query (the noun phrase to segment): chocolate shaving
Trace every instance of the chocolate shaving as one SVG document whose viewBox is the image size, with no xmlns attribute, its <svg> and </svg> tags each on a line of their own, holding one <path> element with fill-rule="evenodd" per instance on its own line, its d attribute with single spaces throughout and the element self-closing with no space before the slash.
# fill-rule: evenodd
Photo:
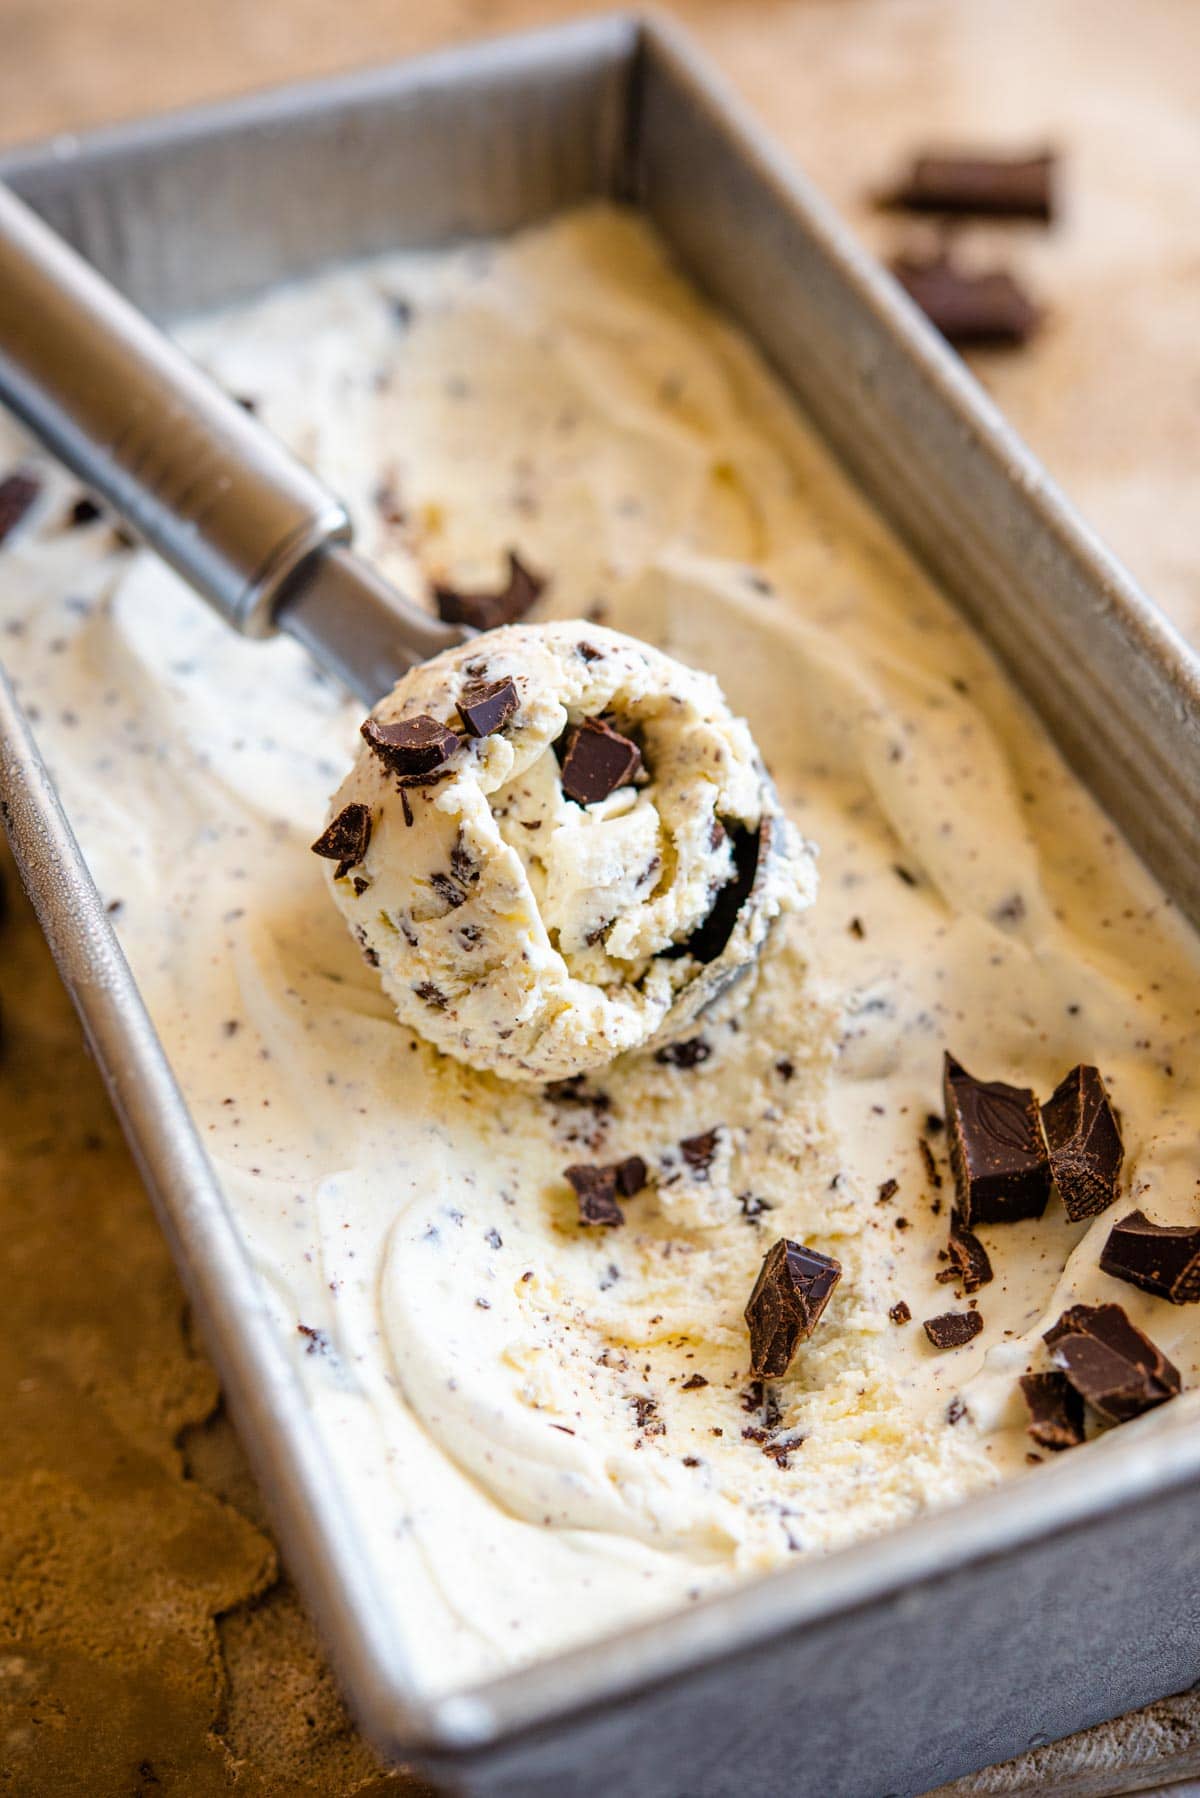
<svg viewBox="0 0 1200 1798">
<path fill-rule="evenodd" d="M 1069 1218 L 1074 1222 L 1100 1214 L 1116 1200 L 1124 1151 L 1119 1125 L 1103 1080 L 1095 1066 L 1079 1065 L 1065 1077 L 1041 1111 L 1052 1173 Z"/>
<path fill-rule="evenodd" d="M 1038 1445 L 1056 1452 L 1082 1444 L 1084 1440 L 1084 1400 L 1061 1372 L 1025 1374 L 1020 1378 L 1019 1385 L 1031 1415 L 1027 1428 L 1028 1433 Z"/>
<path fill-rule="evenodd" d="M 987 1251 L 976 1235 L 964 1223 L 958 1208 L 953 1208 L 951 1215 L 950 1231 L 947 1249 L 951 1265 L 937 1275 L 937 1283 L 960 1283 L 967 1294 L 972 1294 L 993 1279 L 993 1272 Z"/>
<path fill-rule="evenodd" d="M 35 502 L 41 491 L 41 481 L 29 471 L 17 469 L 0 481 L 0 545 L 12 533 Z"/>
<path fill-rule="evenodd" d="M 1101 1271 L 1175 1304 L 1200 1302 L 1200 1226 L 1163 1226 L 1154 1223 L 1139 1209 L 1114 1224 L 1100 1257 Z"/>
<path fill-rule="evenodd" d="M 322 834 L 311 846 L 312 852 L 321 857 L 336 861 L 335 879 L 343 878 L 364 859 L 370 842 L 372 830 L 372 815 L 369 806 L 359 802 L 350 802 L 330 823 Z"/>
<path fill-rule="evenodd" d="M 442 584 L 434 584 L 433 595 L 439 616 L 444 622 L 462 624 L 483 632 L 518 620 L 528 612 L 545 588 L 545 579 L 535 574 L 522 563 L 516 553 L 510 550 L 508 554 L 508 577 L 506 585 L 497 592 L 467 592 Z"/>
<path fill-rule="evenodd" d="M 587 718 L 567 733 L 561 776 L 563 792 L 582 806 L 605 799 L 618 788 L 629 783 L 641 768 L 642 758 L 637 745 L 614 729 L 601 718 Z"/>
<path fill-rule="evenodd" d="M 514 682 L 509 677 L 492 681 L 474 681 L 463 687 L 458 702 L 458 711 L 466 732 L 472 737 L 481 739 L 500 730 L 518 708 L 519 700 Z"/>
<path fill-rule="evenodd" d="M 708 965 L 717 959 L 727 946 L 739 916 L 752 891 L 762 852 L 770 841 L 770 820 L 764 819 L 757 830 L 735 829 L 731 832 L 734 867 L 733 877 L 719 889 L 709 913 L 685 941 L 663 951 L 663 958 L 671 959 L 689 955 L 702 965 Z"/>
<path fill-rule="evenodd" d="M 1121 1424 L 1179 1395 L 1181 1375 L 1154 1343 L 1132 1323 L 1121 1306 L 1111 1303 L 1096 1306 L 1072 1305 L 1044 1336 L 1052 1358 L 1078 1393 L 1108 1422 Z"/>
<path fill-rule="evenodd" d="M 926 261 L 903 255 L 892 263 L 892 272 L 913 301 L 952 345 L 1018 346 L 1027 342 L 1041 320 L 1039 310 L 1005 269 L 996 269 L 980 274 L 970 273 L 943 255 Z"/>
<path fill-rule="evenodd" d="M 1049 1162 L 1041 1131 L 1038 1104 L 1032 1091 L 998 1082 L 978 1082 L 948 1052 L 944 1058 L 944 1095 L 950 1157 L 963 1224 L 969 1228 L 979 1223 L 1003 1223 L 1042 1216 L 1049 1195 L 1051 1180 Z"/>
<path fill-rule="evenodd" d="M 460 740 L 454 732 L 430 715 L 419 715 L 385 724 L 370 716 L 361 727 L 362 736 L 387 769 L 404 780 L 420 781 L 440 772 L 460 746 Z"/>
<path fill-rule="evenodd" d="M 1032 156 L 954 155 L 927 153 L 915 156 L 904 179 L 880 201 L 885 207 L 919 212 L 1029 219 L 1049 223 L 1054 211 L 1053 178 L 1057 159 L 1052 152 L 1043 152 Z"/>
<path fill-rule="evenodd" d="M 744 1312 L 750 1332 L 751 1370 L 760 1379 L 780 1378 L 787 1372 L 801 1342 L 810 1338 L 842 1273 L 840 1262 L 816 1250 L 785 1238 L 777 1241 L 767 1253 Z"/>
<path fill-rule="evenodd" d="M 922 1326 L 930 1343 L 938 1350 L 947 1350 L 963 1346 L 980 1334 L 985 1326 L 982 1316 L 978 1311 L 949 1312 L 924 1320 Z"/>
</svg>

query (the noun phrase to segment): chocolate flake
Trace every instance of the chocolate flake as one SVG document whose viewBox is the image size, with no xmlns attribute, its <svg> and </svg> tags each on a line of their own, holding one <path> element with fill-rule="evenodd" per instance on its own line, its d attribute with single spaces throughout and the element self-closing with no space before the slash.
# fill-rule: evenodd
<svg viewBox="0 0 1200 1798">
<path fill-rule="evenodd" d="M 616 1163 L 601 1165 L 579 1164 L 568 1167 L 564 1172 L 564 1177 L 576 1192 L 579 1203 L 579 1221 L 583 1224 L 621 1225 L 625 1220 L 617 1200 L 617 1195 L 627 1198 L 634 1197 L 646 1186 L 649 1177 L 647 1165 L 643 1158 L 635 1155 Z"/>
<path fill-rule="evenodd" d="M 424 714 L 384 724 L 370 716 L 361 727 L 361 735 L 388 770 L 403 779 L 420 780 L 440 771 L 460 747 L 460 739 L 451 729 L 430 716 Z"/>
<path fill-rule="evenodd" d="M 514 622 L 527 614 L 545 588 L 546 582 L 523 564 L 514 551 L 508 551 L 508 576 L 506 585 L 497 592 L 467 592 L 442 584 L 434 584 L 434 599 L 439 616 L 444 622 L 461 624 L 483 631 Z"/>
<path fill-rule="evenodd" d="M 474 681 L 463 687 L 457 705 L 464 728 L 471 737 L 483 738 L 496 732 L 503 726 L 518 708 L 519 700 L 514 682 L 509 677 L 489 682 L 485 680 Z"/>
<path fill-rule="evenodd" d="M 944 1058 L 944 1096 L 951 1162 L 963 1224 L 969 1228 L 979 1223 L 1003 1223 L 1042 1216 L 1049 1194 L 1052 1176 L 1041 1130 L 1037 1101 L 1032 1091 L 998 1082 L 978 1082 L 948 1052 Z"/>
<path fill-rule="evenodd" d="M 1082 1397 L 1061 1372 L 1026 1374 L 1018 1382 L 1030 1413 L 1030 1421 L 1027 1426 L 1028 1435 L 1040 1446 L 1055 1452 L 1081 1445 L 1084 1440 L 1084 1407 Z"/>
<path fill-rule="evenodd" d="M 982 1243 L 970 1228 L 965 1225 L 956 1206 L 952 1211 L 947 1249 L 951 1265 L 937 1275 L 937 1283 L 960 1283 L 967 1294 L 972 1294 L 993 1279 L 993 1272 L 988 1254 Z"/>
<path fill-rule="evenodd" d="M 904 290 L 948 341 L 955 345 L 1015 346 L 1024 344 L 1032 335 L 1040 319 L 1040 311 L 1005 269 L 995 269 L 977 275 L 960 267 L 943 254 L 926 261 L 905 255 L 892 262 L 892 271 Z"/>
<path fill-rule="evenodd" d="M 877 1199 L 877 1204 L 888 1204 L 899 1190 L 899 1181 L 893 1177 L 890 1177 L 879 1185 Z"/>
<path fill-rule="evenodd" d="M 911 1309 L 905 1300 L 901 1299 L 891 1306 L 888 1314 L 891 1321 L 897 1325 L 903 1325 L 909 1323 L 912 1317 Z"/>
<path fill-rule="evenodd" d="M 604 799 L 631 780 L 641 768 L 642 760 L 637 745 L 614 729 L 601 718 L 587 718 L 568 733 L 562 765 L 562 788 L 567 796 L 581 805 L 587 805 Z"/>
<path fill-rule="evenodd" d="M 711 1045 L 702 1037 L 695 1037 L 685 1041 L 668 1044 L 656 1051 L 654 1059 L 659 1064 L 684 1069 L 692 1069 L 708 1060 L 712 1053 Z"/>
<path fill-rule="evenodd" d="M 940 1190 L 943 1184 L 942 1174 L 938 1166 L 931 1146 L 925 1136 L 920 1136 L 918 1140 L 918 1145 L 926 1175 L 930 1183 L 935 1189 Z"/>
<path fill-rule="evenodd" d="M 1095 1066 L 1079 1065 L 1065 1077 L 1041 1111 L 1052 1173 L 1071 1222 L 1098 1215 L 1116 1200 L 1124 1151 L 1119 1125 L 1103 1080 Z"/>
<path fill-rule="evenodd" d="M 679 1147 L 685 1162 L 699 1181 L 707 1178 L 716 1155 L 719 1141 L 719 1126 L 681 1141 Z"/>
<path fill-rule="evenodd" d="M 1175 1304 L 1200 1302 L 1200 1226 L 1163 1226 L 1154 1223 L 1139 1209 L 1114 1224 L 1100 1257 L 1101 1271 Z"/>
<path fill-rule="evenodd" d="M 801 1342 L 810 1338 L 842 1273 L 840 1262 L 816 1250 L 783 1237 L 768 1250 L 744 1313 L 750 1332 L 752 1372 L 760 1379 L 779 1378 L 787 1372 Z"/>
<path fill-rule="evenodd" d="M 433 1010 L 444 1011 L 448 1005 L 448 998 L 445 992 L 433 983 L 427 981 L 419 984 L 413 988 L 414 994 Z"/>
<path fill-rule="evenodd" d="M 681 1391 L 693 1391 L 707 1387 L 709 1382 L 705 1376 L 698 1372 L 690 1375 L 681 1385 Z"/>
<path fill-rule="evenodd" d="M 0 545 L 15 530 L 41 493 L 41 482 L 31 471 L 17 469 L 0 481 Z"/>
<path fill-rule="evenodd" d="M 1069 1307 L 1044 1337 L 1052 1358 L 1078 1393 L 1108 1422 L 1121 1424 L 1179 1395 L 1181 1375 L 1154 1343 L 1132 1323 L 1121 1306 L 1111 1302 L 1100 1306 L 1076 1305 Z"/>
<path fill-rule="evenodd" d="M 923 1328 L 930 1343 L 938 1350 L 946 1350 L 964 1346 L 982 1332 L 984 1325 L 982 1315 L 977 1311 L 948 1312 L 923 1321 Z"/>
<path fill-rule="evenodd" d="M 886 207 L 918 212 L 1029 219 L 1049 223 L 1054 211 L 1053 180 L 1057 158 L 1051 151 L 1019 157 L 926 153 L 915 156 L 904 179 L 881 199 Z"/>
<path fill-rule="evenodd" d="M 372 829 L 372 816 L 370 808 L 362 802 L 350 802 L 330 823 L 311 847 L 313 853 L 323 858 L 336 861 L 335 879 L 342 879 L 365 858 L 370 842 Z"/>
</svg>

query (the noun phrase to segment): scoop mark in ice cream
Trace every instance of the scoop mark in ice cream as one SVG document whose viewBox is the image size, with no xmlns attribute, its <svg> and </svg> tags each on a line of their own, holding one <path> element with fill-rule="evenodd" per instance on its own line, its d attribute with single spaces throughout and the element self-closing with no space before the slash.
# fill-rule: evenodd
<svg viewBox="0 0 1200 1798">
<path fill-rule="evenodd" d="M 531 609 L 545 588 L 546 580 L 523 564 L 516 553 L 510 549 L 508 553 L 508 576 L 505 586 L 494 592 L 461 590 L 446 584 L 435 584 L 433 591 L 435 604 L 440 617 L 444 622 L 462 624 L 483 632 L 518 621 Z"/>
<path fill-rule="evenodd" d="M 1103 1079 L 1095 1066 L 1079 1065 L 1065 1077 L 1041 1111 L 1052 1173 L 1069 1218 L 1074 1222 L 1100 1214 L 1116 1200 L 1124 1152 L 1120 1127 Z"/>
<path fill-rule="evenodd" d="M 923 1321 L 923 1326 L 927 1339 L 936 1350 L 947 1350 L 963 1346 L 980 1334 L 985 1326 L 982 1315 L 976 1311 L 943 1313 Z"/>
<path fill-rule="evenodd" d="M 562 763 L 561 780 L 564 794 L 581 805 L 590 805 L 606 799 L 621 787 L 627 785 L 641 769 L 642 759 L 638 746 L 599 717 L 585 719 L 568 733 Z"/>
<path fill-rule="evenodd" d="M 1200 1226 L 1163 1226 L 1154 1223 L 1139 1209 L 1114 1224 L 1100 1257 L 1101 1271 L 1175 1304 L 1200 1302 Z"/>
<path fill-rule="evenodd" d="M 500 730 L 518 708 L 519 700 L 514 682 L 509 677 L 493 681 L 475 680 L 464 686 L 457 702 L 459 714 L 466 732 L 474 738 L 483 738 Z"/>
<path fill-rule="evenodd" d="M 1080 1304 L 1069 1307 L 1044 1337 L 1052 1358 L 1071 1384 L 1102 1418 L 1113 1424 L 1128 1421 L 1178 1395 L 1182 1385 L 1180 1373 L 1151 1340 L 1134 1325 L 1120 1305 L 1110 1303 L 1094 1306 Z"/>
<path fill-rule="evenodd" d="M 41 491 L 41 481 L 29 471 L 17 469 L 0 481 L 0 545 L 13 532 L 33 505 Z"/>
<path fill-rule="evenodd" d="M 319 856 L 336 862 L 335 879 L 341 879 L 362 862 L 368 850 L 372 828 L 372 816 L 369 806 L 360 802 L 351 802 L 344 807 L 311 846 L 312 852 Z"/>
<path fill-rule="evenodd" d="M 1042 1216 L 1049 1196 L 1051 1181 L 1049 1160 L 1043 1139 L 1036 1099 L 1031 1089 L 977 1080 L 948 1052 L 944 1058 L 944 1096 L 951 1162 L 963 1223 L 970 1228 L 978 1223 L 1003 1223 Z"/>
<path fill-rule="evenodd" d="M 403 779 L 419 781 L 439 772 L 461 746 L 460 739 L 450 728 L 432 717 L 424 714 L 384 724 L 369 716 L 361 726 L 361 734 L 373 752 L 389 771 Z"/>
<path fill-rule="evenodd" d="M 988 1254 L 981 1241 L 964 1222 L 958 1208 L 952 1211 L 947 1252 L 951 1264 L 937 1275 L 937 1283 L 960 1283 L 967 1294 L 972 1294 L 993 1279 L 993 1272 Z"/>
<path fill-rule="evenodd" d="M 751 1370 L 758 1380 L 781 1378 L 789 1369 L 801 1342 L 811 1337 L 843 1272 L 839 1262 L 819 1251 L 782 1237 L 768 1251 L 745 1309 L 745 1318 L 750 1330 Z"/>
<path fill-rule="evenodd" d="M 1079 1445 L 1084 1441 L 1084 1405 L 1082 1397 L 1061 1372 L 1045 1372 L 1023 1375 L 1018 1384 L 1031 1414 L 1027 1430 L 1031 1438 L 1041 1446 L 1055 1452 Z"/>
</svg>

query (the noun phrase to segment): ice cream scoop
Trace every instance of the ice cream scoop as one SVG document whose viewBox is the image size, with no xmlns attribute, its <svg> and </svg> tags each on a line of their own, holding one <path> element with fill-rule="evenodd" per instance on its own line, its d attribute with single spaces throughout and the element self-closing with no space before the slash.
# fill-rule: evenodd
<svg viewBox="0 0 1200 1798">
<path fill-rule="evenodd" d="M 816 886 L 814 853 L 788 825 L 745 722 L 732 715 L 715 679 L 618 632 L 577 621 L 496 629 L 409 672 L 368 718 L 356 763 L 333 799 L 329 824 L 315 848 L 326 859 L 333 896 L 406 1023 L 447 1053 L 511 1079 L 547 1081 L 570 1077 L 687 1032 L 703 1009 L 753 961 L 776 918 L 811 902 Z"/>
<path fill-rule="evenodd" d="M 336 896 L 406 1020 L 451 1054 L 518 1079 L 553 1079 L 600 1065 L 625 1050 L 680 1033 L 754 957 L 781 910 L 812 898 L 813 858 L 793 842 L 746 726 L 732 717 L 713 681 L 627 639 L 579 626 L 529 626 L 476 639 L 413 606 L 352 553 L 345 506 L 14 196 L 0 188 L 0 399 L 238 629 L 260 637 L 283 627 L 368 703 L 410 670 L 377 709 L 324 840 Z M 423 668 L 423 656 L 459 644 Z"/>
</svg>

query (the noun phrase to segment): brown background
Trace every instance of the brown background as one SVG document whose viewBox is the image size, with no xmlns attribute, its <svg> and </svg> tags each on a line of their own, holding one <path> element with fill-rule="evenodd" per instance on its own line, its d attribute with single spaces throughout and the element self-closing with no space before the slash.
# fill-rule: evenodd
<svg viewBox="0 0 1200 1798">
<path fill-rule="evenodd" d="M 392 1794 L 421 1788 L 379 1770 L 347 1720 L 290 1585 L 280 1577 L 264 1518 L 140 1186 L 10 870 L 11 917 L 0 947 L 0 1295 L 0 1790 L 23 1794 Z M 978 373 L 1096 524 L 1186 631 L 1200 634 L 1200 572 L 1195 493 L 1200 454 L 1200 108 L 1200 6 L 1184 0 L 855 0 L 683 0 L 673 7 L 784 142 L 881 251 L 926 235 L 875 213 L 868 201 L 905 153 L 927 141 L 1059 146 L 1065 154 L 1066 213 L 1056 229 L 972 231 L 961 253 L 1013 261 L 1048 308 L 1047 326 L 1029 351 L 979 360 Z M 592 9 L 565 0 L 0 0 L 0 142 L 16 142 Z M 1200 1771 L 1200 1706 L 1186 1697 L 954 1789 L 1110 1793 Z"/>
</svg>

